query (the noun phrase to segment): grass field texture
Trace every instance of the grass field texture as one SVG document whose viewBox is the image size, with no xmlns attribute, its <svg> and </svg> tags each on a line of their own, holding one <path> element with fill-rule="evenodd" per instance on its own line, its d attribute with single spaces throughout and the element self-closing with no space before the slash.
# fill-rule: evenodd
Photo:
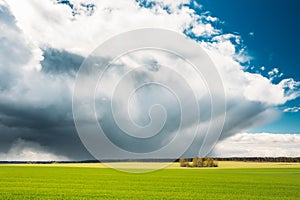
<svg viewBox="0 0 300 200">
<path fill-rule="evenodd" d="M 300 168 L 232 168 L 196 169 L 187 169 L 169 168 L 149 173 L 139 174 L 133 174 L 116 171 L 114 169 L 94 167 L 93 166 L 78 167 L 78 165 L 63 167 L 47 165 L 47 166 L 32 165 L 20 166 L 0 165 L 0 199 L 89 199 L 93 198 L 98 199 L 300 199 Z"/>
</svg>

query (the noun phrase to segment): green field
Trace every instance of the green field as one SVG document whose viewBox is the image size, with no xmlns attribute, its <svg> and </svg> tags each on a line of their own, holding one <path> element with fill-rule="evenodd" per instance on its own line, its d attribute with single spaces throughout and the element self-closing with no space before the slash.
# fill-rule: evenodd
<svg viewBox="0 0 300 200">
<path fill-rule="evenodd" d="M 69 166 L 70 167 L 49 166 L 16 166 L 0 165 L 0 199 L 89 199 L 93 198 L 98 199 L 281 199 L 300 199 L 300 168 L 236 168 L 226 169 L 222 168 L 206 169 L 165 169 L 149 173 L 139 174 L 133 174 L 121 172 L 112 169 L 104 168 Z"/>
</svg>

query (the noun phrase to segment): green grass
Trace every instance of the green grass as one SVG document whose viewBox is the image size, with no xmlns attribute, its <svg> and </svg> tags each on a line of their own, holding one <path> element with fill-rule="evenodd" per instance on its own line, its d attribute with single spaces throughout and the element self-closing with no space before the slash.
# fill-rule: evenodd
<svg viewBox="0 0 300 200">
<path fill-rule="evenodd" d="M 204 199 L 300 199 L 300 168 L 274 168 L 262 169 L 258 168 L 252 169 L 166 169 L 150 173 L 142 174 L 133 174 L 125 173 L 106 168 L 55 167 L 47 166 L 0 166 L 0 199 L 92 199 L 90 198 L 102 199 Z"/>
</svg>

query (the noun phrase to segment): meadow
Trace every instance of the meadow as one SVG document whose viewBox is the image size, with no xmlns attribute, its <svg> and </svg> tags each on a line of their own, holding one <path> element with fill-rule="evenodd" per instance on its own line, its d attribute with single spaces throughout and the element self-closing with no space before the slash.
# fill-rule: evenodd
<svg viewBox="0 0 300 200">
<path fill-rule="evenodd" d="M 220 162 L 218 168 L 203 169 L 187 168 L 181 169 L 175 164 L 169 166 L 168 168 L 148 173 L 135 174 L 122 172 L 107 168 L 103 165 L 99 164 L 79 164 L 19 165 L 0 165 L 0 199 L 111 199 L 281 199 L 300 199 L 300 168 L 299 164 L 276 163 L 277 167 L 273 164 L 260 165 L 254 165 L 250 168 L 238 166 L 237 162 Z"/>
</svg>

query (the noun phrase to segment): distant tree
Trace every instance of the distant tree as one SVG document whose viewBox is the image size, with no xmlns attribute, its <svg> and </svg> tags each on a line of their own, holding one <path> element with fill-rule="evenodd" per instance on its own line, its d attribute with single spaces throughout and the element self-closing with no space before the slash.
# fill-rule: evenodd
<svg viewBox="0 0 300 200">
<path fill-rule="evenodd" d="M 200 157 L 199 156 L 197 164 L 199 168 L 200 167 L 203 167 L 204 165 L 203 159 L 204 158 Z"/>
<path fill-rule="evenodd" d="M 181 158 L 179 159 L 180 167 L 184 167 L 186 160 L 183 158 Z"/>
<path fill-rule="evenodd" d="M 194 157 L 192 161 L 192 167 L 197 167 L 198 157 Z"/>
<path fill-rule="evenodd" d="M 204 164 L 205 167 L 217 167 L 218 166 L 216 162 L 211 158 L 206 158 Z"/>
<path fill-rule="evenodd" d="M 199 157 L 194 157 L 192 161 L 192 167 L 203 167 L 203 159 L 201 157 L 197 158 Z"/>
<path fill-rule="evenodd" d="M 190 166 L 188 161 L 184 158 L 181 158 L 179 159 L 180 167 L 189 167 Z"/>
</svg>

